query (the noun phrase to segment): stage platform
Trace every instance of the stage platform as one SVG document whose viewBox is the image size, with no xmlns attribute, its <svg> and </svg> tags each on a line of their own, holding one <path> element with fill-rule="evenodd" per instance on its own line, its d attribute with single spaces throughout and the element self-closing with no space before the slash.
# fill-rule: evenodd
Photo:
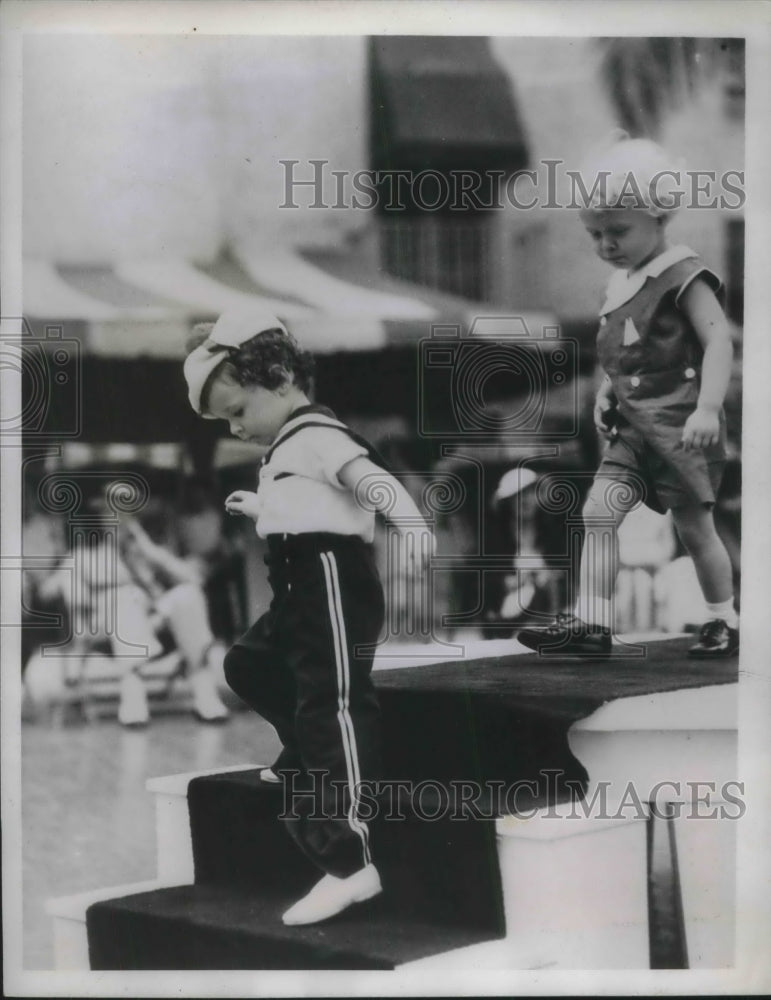
<svg viewBox="0 0 771 1000">
<path fill-rule="evenodd" d="M 386 891 L 384 896 L 314 928 L 283 928 L 281 909 L 313 883 L 316 875 L 277 822 L 283 793 L 260 784 L 256 764 L 214 775 L 183 775 L 153 782 L 158 804 L 159 868 L 155 886 L 121 887 L 109 898 L 58 901 L 50 906 L 59 923 L 58 958 L 65 967 L 85 960 L 79 928 L 88 928 L 88 960 L 92 969 L 232 969 L 397 968 L 478 961 L 495 968 L 618 968 L 723 966 L 731 963 L 730 915 L 732 903 L 732 824 L 728 821 L 688 826 L 681 809 L 676 838 L 672 820 L 656 827 L 648 805 L 659 781 L 670 783 L 660 803 L 693 806 L 692 780 L 713 781 L 715 809 L 727 805 L 720 792 L 735 775 L 737 660 L 703 662 L 687 659 L 692 636 L 636 643 L 627 638 L 613 657 L 602 661 L 548 658 L 529 653 L 503 655 L 501 644 L 481 643 L 492 655 L 425 663 L 420 649 L 407 666 L 385 656 L 374 676 L 383 709 L 387 779 L 406 783 L 404 818 L 381 815 L 373 822 L 373 838 Z M 669 904 L 651 907 L 651 886 L 665 886 Z M 620 808 L 631 783 L 635 795 Z"/>
</svg>

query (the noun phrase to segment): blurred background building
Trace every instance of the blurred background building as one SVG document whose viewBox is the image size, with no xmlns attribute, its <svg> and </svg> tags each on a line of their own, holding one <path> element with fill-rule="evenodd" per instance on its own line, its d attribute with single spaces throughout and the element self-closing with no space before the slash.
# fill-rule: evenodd
<svg viewBox="0 0 771 1000">
<path fill-rule="evenodd" d="M 224 251 L 240 257 L 311 249 L 368 252 L 377 266 L 406 279 L 515 309 L 551 308 L 565 321 L 592 317 L 605 270 L 587 254 L 571 214 L 552 210 L 460 212 L 439 219 L 445 239 L 422 239 L 420 254 L 393 248 L 394 213 L 351 207 L 349 181 L 343 199 L 331 171 L 499 169 L 507 175 L 557 157 L 574 169 L 593 144 L 619 123 L 636 134 L 652 134 L 690 168 L 717 172 L 744 168 L 743 40 L 400 37 L 292 37 L 36 36 L 25 39 L 24 198 L 25 255 L 56 267 L 120 267 L 175 257 L 210 269 Z M 678 232 L 740 287 L 740 212 L 708 210 L 683 214 Z M 323 209 L 298 188 L 296 209 L 286 208 L 286 161 L 293 160 L 296 180 L 313 179 L 312 161 L 324 161 Z M 464 227 L 463 263 L 454 268 L 446 232 Z M 420 217 L 408 228 L 431 230 L 437 215 L 408 207 L 398 218 Z M 64 280 L 86 295 L 85 279 L 65 272 Z M 97 300 L 126 309 L 130 301 L 111 301 L 104 286 Z M 288 271 L 278 285 L 300 278 Z"/>
</svg>

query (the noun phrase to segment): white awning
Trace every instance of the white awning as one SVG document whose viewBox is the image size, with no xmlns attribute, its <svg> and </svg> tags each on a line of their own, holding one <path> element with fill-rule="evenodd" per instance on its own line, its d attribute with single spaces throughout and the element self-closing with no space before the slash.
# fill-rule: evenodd
<svg viewBox="0 0 771 1000">
<path fill-rule="evenodd" d="M 115 274 L 126 283 L 180 302 L 192 312 L 203 312 L 217 315 L 229 309 L 243 309 L 252 306 L 278 314 L 287 320 L 307 318 L 313 314 L 312 308 L 296 304 L 282 298 L 273 298 L 239 290 L 211 277 L 188 261 L 173 259 L 157 259 L 121 263 L 115 267 Z"/>
<path fill-rule="evenodd" d="M 437 318 L 437 311 L 426 303 L 417 299 L 378 291 L 358 286 L 329 274 L 290 250 L 272 252 L 245 252 L 239 254 L 239 261 L 252 278 L 288 294 L 300 294 L 320 312 L 340 316 L 399 320 L 404 319 L 432 320 Z"/>
<path fill-rule="evenodd" d="M 23 277 L 25 315 L 33 324 L 82 323 L 82 346 L 86 353 L 117 357 L 151 357 L 177 359 L 183 357 L 186 334 L 194 321 L 213 320 L 228 308 L 252 306 L 275 313 L 312 352 L 325 353 L 346 350 L 372 350 L 392 344 L 414 343 L 431 334 L 432 324 L 458 324 L 468 332 L 480 315 L 490 316 L 490 308 L 392 278 L 364 262 L 360 255 L 330 250 L 303 254 L 296 250 L 279 247 L 272 251 L 247 249 L 203 265 L 178 258 L 124 261 L 94 265 L 62 265 L 34 259 L 26 260 Z M 533 314 L 531 326 L 554 321 L 553 316 Z"/>
</svg>

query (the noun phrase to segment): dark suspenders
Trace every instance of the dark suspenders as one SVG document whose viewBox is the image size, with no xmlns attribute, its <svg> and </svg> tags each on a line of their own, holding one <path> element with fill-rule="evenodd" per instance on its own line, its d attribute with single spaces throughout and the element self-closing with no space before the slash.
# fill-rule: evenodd
<svg viewBox="0 0 771 1000">
<path fill-rule="evenodd" d="M 262 458 L 261 465 L 266 466 L 276 450 L 291 438 L 301 431 L 313 427 L 339 430 L 366 450 L 368 456 L 374 463 L 388 472 L 387 464 L 374 447 L 364 437 L 360 436 L 338 420 L 332 411 L 325 407 L 319 406 L 308 406 L 302 408 L 302 412 L 297 411 L 291 419 L 300 421 L 279 438 Z M 322 415 L 337 422 L 331 423 L 313 418 Z M 292 473 L 278 473 L 275 479 L 284 478 Z"/>
</svg>

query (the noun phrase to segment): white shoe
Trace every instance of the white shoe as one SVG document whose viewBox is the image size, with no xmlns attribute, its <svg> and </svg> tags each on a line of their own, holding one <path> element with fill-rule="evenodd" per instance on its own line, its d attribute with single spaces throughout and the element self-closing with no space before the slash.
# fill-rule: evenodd
<svg viewBox="0 0 771 1000">
<path fill-rule="evenodd" d="M 349 877 L 341 878 L 328 874 L 318 882 L 310 892 L 282 915 L 283 923 L 287 925 L 301 925 L 319 922 L 336 915 L 355 903 L 362 902 L 379 894 L 382 890 L 379 874 L 373 864 L 369 864 Z"/>
<path fill-rule="evenodd" d="M 265 768 L 260 771 L 259 777 L 263 783 L 276 784 L 280 783 L 281 779 L 271 768 Z"/>
<path fill-rule="evenodd" d="M 191 675 L 190 682 L 194 697 L 194 712 L 200 721 L 207 722 L 223 722 L 230 716 L 228 710 L 221 700 L 217 692 L 217 687 L 213 671 L 209 668 L 204 668 Z"/>
<path fill-rule="evenodd" d="M 149 720 L 149 713 L 145 688 L 142 679 L 132 670 L 125 674 L 121 681 L 120 692 L 120 702 L 118 712 L 118 720 L 124 727 L 137 727 L 146 725 Z"/>
</svg>

